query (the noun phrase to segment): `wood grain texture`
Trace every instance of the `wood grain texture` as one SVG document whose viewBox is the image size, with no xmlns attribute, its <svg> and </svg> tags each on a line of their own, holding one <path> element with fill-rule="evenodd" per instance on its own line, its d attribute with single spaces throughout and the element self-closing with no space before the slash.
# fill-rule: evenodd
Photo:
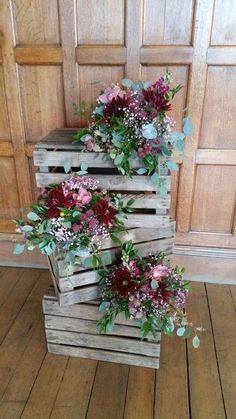
<svg viewBox="0 0 236 419">
<path fill-rule="evenodd" d="M 53 0 L 49 2 L 46 0 L 13 0 L 13 13 L 16 31 L 16 44 L 58 44 L 60 41 L 58 15 L 57 0 Z"/>
<path fill-rule="evenodd" d="M 203 116 L 201 132 L 200 143 L 200 148 L 211 148 L 226 149 L 235 148 L 235 124 L 236 104 L 230 92 L 231 89 L 236 87 L 235 81 L 236 71 L 236 65 L 234 66 L 209 66 L 203 110 Z M 227 125 L 221 123 L 225 120 L 227 120 Z M 218 106 L 220 102 L 222 106 Z"/>
<path fill-rule="evenodd" d="M 9 122 L 7 116 L 7 110 L 6 95 L 4 82 L 2 65 L 1 67 L 0 65 L 0 141 L 3 140 L 9 139 L 10 135 L 9 128 Z"/>
<path fill-rule="evenodd" d="M 31 46 L 23 47 L 19 46 L 14 49 L 15 59 L 18 64 L 25 65 L 29 64 L 34 65 L 46 64 L 48 65 L 53 64 L 57 65 L 62 63 L 62 48 L 55 46 L 38 46 L 40 47 Z"/>
<path fill-rule="evenodd" d="M 229 0 L 224 0 L 223 5 L 220 0 L 216 0 L 215 5 L 213 23 L 211 41 L 211 45 L 236 45 L 236 3 Z"/>
<path fill-rule="evenodd" d="M 104 48 L 104 46 L 99 46 L 99 45 L 95 47 L 91 46 L 81 46 L 76 48 L 76 60 L 79 65 L 87 65 L 98 64 L 105 65 L 108 63 L 111 65 L 118 65 L 116 64 L 124 65 L 126 62 L 126 48 L 121 46 L 108 46 Z"/>
<path fill-rule="evenodd" d="M 144 45 L 190 45 L 191 39 L 191 33 L 193 13 L 193 8 L 194 2 L 191 0 L 183 0 L 180 7 L 178 0 L 161 0 L 157 2 L 154 0 L 144 0 L 144 39 L 143 41 Z M 184 20 L 184 25 L 182 24 Z"/>
</svg>

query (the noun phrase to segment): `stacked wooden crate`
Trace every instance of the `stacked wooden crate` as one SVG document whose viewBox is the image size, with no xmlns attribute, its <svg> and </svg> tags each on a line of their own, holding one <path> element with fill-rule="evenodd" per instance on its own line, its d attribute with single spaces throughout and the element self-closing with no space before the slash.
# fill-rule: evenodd
<svg viewBox="0 0 236 419">
<path fill-rule="evenodd" d="M 71 141 L 74 131 L 69 129 L 53 131 L 36 146 L 34 154 L 34 164 L 40 169 L 36 175 L 37 187 L 45 187 L 52 183 L 59 183 L 71 176 L 64 172 L 64 167 L 68 162 L 74 172 L 78 171 L 82 162 L 87 162 L 89 175 L 96 178 L 99 182 L 98 189 L 104 189 L 111 192 L 120 193 L 125 201 L 135 197 L 135 203 L 133 204 L 134 212 L 129 215 L 123 220 L 128 232 L 121 233 L 119 237 L 122 241 L 131 240 L 135 243 L 141 255 L 146 256 L 151 252 L 155 253 L 162 251 L 169 255 L 172 253 L 175 223 L 169 216 L 170 198 L 170 177 L 168 173 L 163 172 L 168 192 L 166 198 L 161 197 L 157 188 L 153 186 L 148 175 L 134 175 L 131 179 L 120 175 L 105 153 L 97 153 L 81 152 L 76 144 Z M 70 310 L 74 311 L 76 305 L 96 299 L 100 296 L 100 289 L 98 285 L 98 276 L 96 271 L 81 266 L 81 259 L 75 266 L 74 272 L 68 273 L 63 255 L 55 256 L 49 257 L 49 264 L 55 290 L 57 303 L 54 296 L 55 317 L 58 315 L 59 306 L 65 307 L 65 316 L 68 320 L 67 324 L 70 323 Z M 107 240 L 102 247 L 101 255 L 106 265 L 106 254 L 110 255 L 112 262 L 116 260 L 118 249 L 111 240 Z M 49 350 L 55 352 L 58 346 L 52 346 L 52 329 L 47 335 Z M 45 295 L 44 302 L 44 311 L 46 316 L 45 308 L 51 297 Z M 134 165 L 135 170 L 141 166 L 138 160 Z M 57 345 L 67 346 L 62 339 Z M 87 319 L 76 318 L 78 324 Z M 98 339 L 108 339 L 108 337 L 96 335 Z M 89 304 L 86 312 L 91 309 L 96 306 Z M 79 350 L 72 353 L 91 353 Z M 137 330 L 136 326 L 131 331 Z M 111 340 L 115 345 L 115 340 Z"/>
</svg>

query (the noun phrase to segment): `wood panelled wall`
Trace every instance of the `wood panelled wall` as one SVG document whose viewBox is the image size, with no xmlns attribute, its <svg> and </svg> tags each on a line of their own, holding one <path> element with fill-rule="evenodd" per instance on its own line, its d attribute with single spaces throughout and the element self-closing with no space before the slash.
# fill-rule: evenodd
<svg viewBox="0 0 236 419">
<path fill-rule="evenodd" d="M 34 144 L 55 127 L 78 126 L 78 121 L 71 109 L 71 102 L 84 99 L 90 103 L 108 83 L 121 80 L 124 76 L 136 80 L 141 78 L 155 80 L 167 66 L 172 70 L 175 81 L 185 86 L 176 99 L 173 113 L 179 127 L 184 110 L 187 106 L 194 122 L 194 137 L 189 140 L 179 173 L 174 175 L 172 183 L 173 188 L 172 211 L 177 220 L 176 244 L 183 246 L 201 246 L 232 249 L 236 248 L 235 224 L 236 158 L 236 2 L 228 0 L 65 0 L 0 0 L 0 182 L 1 188 L 0 211 L 0 232 L 11 233 L 15 229 L 10 220 L 18 215 L 18 208 L 27 206 L 36 195 L 32 157 Z"/>
</svg>

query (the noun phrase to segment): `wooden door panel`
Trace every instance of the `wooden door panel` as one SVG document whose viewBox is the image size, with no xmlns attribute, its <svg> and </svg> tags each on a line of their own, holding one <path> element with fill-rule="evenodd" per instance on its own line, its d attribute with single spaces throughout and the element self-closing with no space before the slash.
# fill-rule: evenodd
<svg viewBox="0 0 236 419">
<path fill-rule="evenodd" d="M 57 0 L 13 0 L 13 9 L 14 23 L 16 34 L 16 44 L 26 45 L 47 44 L 58 44 L 60 41 L 60 34 L 58 14 L 58 4 Z"/>
<path fill-rule="evenodd" d="M 61 66 L 30 66 L 23 65 L 19 67 L 20 90 L 21 94 L 23 115 L 25 127 L 26 142 L 37 142 L 51 130 L 57 127 L 63 127 L 65 123 L 64 118 L 63 89 Z"/>
<path fill-rule="evenodd" d="M 14 160 L 12 157 L 0 157 L 0 186 L 1 190 L 0 209 L 0 221 L 6 221 L 10 222 L 13 218 L 18 217 L 19 213 L 19 209 L 20 203 L 18 197 L 18 193 Z"/>
<path fill-rule="evenodd" d="M 87 1 L 81 0 L 77 0 L 77 12 L 78 22 L 77 27 L 78 41 L 78 45 L 89 44 L 101 44 L 124 45 L 124 0 L 109 0 L 103 1 L 91 0 Z"/>
<path fill-rule="evenodd" d="M 193 10 L 193 0 L 181 0 L 181 7 L 179 0 L 162 0 L 158 1 L 154 0 L 144 0 L 144 23 L 143 45 L 190 45 L 191 41 Z"/>
<path fill-rule="evenodd" d="M 200 148 L 236 149 L 235 121 L 236 111 L 236 104 L 234 91 L 236 94 L 236 66 L 209 66 L 208 70 L 203 111 L 202 123 L 200 139 Z"/>
<path fill-rule="evenodd" d="M 191 223 L 191 231 L 200 231 L 232 234 L 233 230 L 234 217 L 235 213 L 236 183 L 236 171 L 234 166 L 199 165 L 197 168 L 194 199 L 193 204 L 193 209 Z"/>
<path fill-rule="evenodd" d="M 7 112 L 7 108 L 5 92 L 5 88 L 4 84 L 3 73 L 1 65 L 0 66 L 0 141 L 4 141 L 9 140 L 9 128 Z"/>
<path fill-rule="evenodd" d="M 211 45 L 220 45 L 225 46 L 232 45 L 236 46 L 236 2 L 231 0 L 215 0 L 215 6 L 213 20 L 211 41 Z"/>
</svg>

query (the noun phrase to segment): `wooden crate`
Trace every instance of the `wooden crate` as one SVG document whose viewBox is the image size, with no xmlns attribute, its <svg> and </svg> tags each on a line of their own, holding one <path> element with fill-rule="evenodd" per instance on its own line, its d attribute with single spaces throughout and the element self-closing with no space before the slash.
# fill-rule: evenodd
<svg viewBox="0 0 236 419">
<path fill-rule="evenodd" d="M 68 273 L 65 263 L 65 259 L 62 257 L 57 259 L 54 254 L 48 258 L 50 270 L 57 298 L 60 305 L 64 306 L 87 301 L 100 297 L 101 290 L 98 284 L 99 278 L 97 272 L 91 269 L 83 268 L 79 263 L 79 259 L 75 267 L 73 273 Z M 174 236 L 175 222 L 171 220 L 168 227 L 159 228 L 140 228 L 130 229 L 125 233 L 121 233 L 119 237 L 122 241 L 131 240 L 136 244 L 141 256 L 147 256 L 150 252 L 155 253 L 162 251 L 169 255 L 172 253 Z M 104 257 L 104 264 L 109 264 L 106 261 L 106 254 L 109 253 L 112 262 L 116 261 L 119 249 L 113 244 L 111 240 L 107 240 L 104 244 L 100 254 L 103 259 Z"/>
<path fill-rule="evenodd" d="M 97 322 L 100 318 L 101 314 L 98 310 L 99 301 L 93 301 L 86 303 L 77 304 L 67 307 L 60 307 L 55 296 L 53 289 L 50 289 L 43 299 L 43 311 L 45 319 L 45 327 L 48 351 L 55 354 L 120 363 L 157 369 L 159 365 L 161 332 L 153 339 L 140 341 L 140 331 L 133 321 L 126 320 L 124 316 L 120 316 L 117 321 L 113 331 L 109 333 L 101 335 L 97 334 Z"/>
<path fill-rule="evenodd" d="M 52 183 L 58 183 L 71 176 L 64 173 L 64 164 L 69 161 L 71 166 L 76 172 L 83 161 L 87 163 L 89 174 L 99 180 L 99 188 L 121 193 L 125 202 L 135 197 L 134 211 L 123 220 L 128 231 L 120 235 L 121 241 L 130 240 L 137 244 L 142 256 L 146 256 L 150 252 L 158 252 L 162 251 L 169 255 L 172 253 L 175 224 L 168 214 L 170 203 L 170 177 L 167 170 L 163 170 L 163 176 L 166 181 L 168 192 L 166 198 L 161 197 L 157 188 L 153 186 L 149 177 L 145 175 L 135 175 L 131 178 L 120 175 L 112 162 L 105 153 L 97 153 L 81 152 L 80 147 L 72 142 L 72 137 L 76 130 L 70 129 L 58 129 L 53 131 L 36 146 L 34 153 L 34 163 L 40 171 L 36 175 L 37 187 L 44 187 Z M 69 275 L 66 269 L 64 257 L 58 258 L 51 256 L 49 262 L 56 293 L 59 302 L 62 306 L 90 300 L 99 296 L 100 289 L 97 284 L 98 280 L 96 272 L 76 266 L 74 271 Z M 111 240 L 107 240 L 104 244 L 101 254 L 104 258 L 108 252 L 115 263 L 117 250 Z M 136 169 L 140 167 L 140 163 L 137 159 L 132 165 Z"/>
</svg>

